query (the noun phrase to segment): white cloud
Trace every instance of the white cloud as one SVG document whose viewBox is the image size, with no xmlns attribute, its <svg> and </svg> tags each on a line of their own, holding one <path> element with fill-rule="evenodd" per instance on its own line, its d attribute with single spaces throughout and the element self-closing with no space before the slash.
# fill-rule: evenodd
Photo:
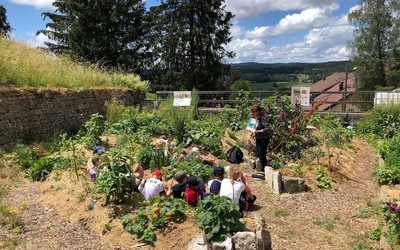
<svg viewBox="0 0 400 250">
<path fill-rule="evenodd" d="M 300 10 L 328 6 L 334 3 L 338 3 L 339 0 L 254 0 L 250 1 L 236 0 L 226 0 L 226 9 L 236 15 L 235 18 L 239 20 L 252 18 L 257 16 L 261 13 L 264 13 L 276 11 L 281 11 Z"/>
<path fill-rule="evenodd" d="M 34 6 L 37 9 L 47 8 L 48 9 L 54 9 L 54 7 L 52 5 L 54 1 L 55 0 L 8 0 L 11 2 L 17 4 Z"/>
<path fill-rule="evenodd" d="M 264 38 L 268 36 L 272 36 L 291 33 L 312 28 L 321 27 L 327 24 L 331 19 L 331 13 L 339 8 L 338 4 L 333 4 L 323 8 L 313 8 L 304 10 L 297 14 L 298 13 L 287 15 L 282 19 L 279 22 L 275 27 L 268 26 L 260 27 L 256 27 L 251 31 L 246 32 L 246 38 Z"/>
<path fill-rule="evenodd" d="M 300 42 L 267 48 L 267 45 L 260 39 L 236 39 L 229 44 L 226 48 L 235 51 L 237 55 L 236 58 L 228 61 L 232 63 L 255 61 L 253 62 L 268 63 L 303 62 L 313 63 L 311 62 L 318 62 L 348 60 L 349 53 L 346 49 L 347 43 L 352 36 L 353 28 L 349 25 L 342 25 L 344 26 L 326 27 L 311 30 L 304 38 L 304 40 Z"/>
</svg>

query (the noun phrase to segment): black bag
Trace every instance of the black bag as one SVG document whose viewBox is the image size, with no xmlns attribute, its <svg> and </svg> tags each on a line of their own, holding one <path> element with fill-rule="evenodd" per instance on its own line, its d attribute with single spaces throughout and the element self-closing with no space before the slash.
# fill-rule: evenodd
<svg viewBox="0 0 400 250">
<path fill-rule="evenodd" d="M 243 153 L 240 148 L 236 146 L 232 146 L 227 152 L 227 161 L 231 163 L 239 164 L 239 163 L 243 162 Z"/>
</svg>

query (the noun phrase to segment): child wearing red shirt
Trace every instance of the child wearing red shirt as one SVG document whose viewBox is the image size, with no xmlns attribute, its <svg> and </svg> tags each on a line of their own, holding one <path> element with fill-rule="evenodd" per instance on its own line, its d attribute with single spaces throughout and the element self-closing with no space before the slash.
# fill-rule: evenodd
<svg viewBox="0 0 400 250">
<path fill-rule="evenodd" d="M 197 205 L 198 199 L 202 197 L 204 195 L 203 191 L 198 190 L 199 180 L 198 181 L 197 177 L 191 176 L 187 179 L 187 183 L 188 187 L 185 190 L 184 196 L 184 200 L 191 206 L 196 207 Z"/>
</svg>

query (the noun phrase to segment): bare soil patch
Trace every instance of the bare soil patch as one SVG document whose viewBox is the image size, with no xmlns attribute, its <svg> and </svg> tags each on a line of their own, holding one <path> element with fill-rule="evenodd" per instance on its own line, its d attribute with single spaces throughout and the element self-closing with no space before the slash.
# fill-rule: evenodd
<svg viewBox="0 0 400 250">
<path fill-rule="evenodd" d="M 352 148 L 336 149 L 320 161 L 328 167 L 328 157 L 332 157 L 328 175 L 338 183 L 323 193 L 315 188 L 315 173 L 317 165 L 314 161 L 305 172 L 305 178 L 313 191 L 303 193 L 275 195 L 268 190 L 265 182 L 249 178 L 248 183 L 257 198 L 255 206 L 245 214 L 250 222 L 256 211 L 260 212 L 266 224 L 271 249 L 353 249 L 362 245 L 378 249 L 378 242 L 369 240 L 369 231 L 377 225 L 371 218 L 359 218 L 355 216 L 359 207 L 366 207 L 371 200 L 378 199 L 379 187 L 372 175 L 375 166 L 373 150 L 364 140 L 354 138 Z M 85 188 L 93 184 L 87 180 L 88 176 L 82 174 L 77 181 L 74 171 L 67 171 L 60 174 L 54 172 L 43 182 L 32 183 L 24 179 L 14 185 L 9 194 L 9 202 L 17 206 L 26 200 L 30 203 L 23 218 L 27 231 L 19 236 L 5 227 L 0 228 L 0 243 L 14 239 L 14 249 L 134 249 L 139 242 L 136 236 L 124 231 L 118 219 L 113 220 L 110 224 L 110 212 L 123 208 L 102 206 L 101 201 L 97 202 L 93 210 L 88 210 L 87 206 L 94 197 L 84 196 Z M 194 219 L 189 219 L 181 224 L 172 223 L 163 231 L 157 234 L 157 240 L 154 245 L 137 247 L 143 249 L 186 249 L 190 239 L 203 234 Z M 237 142 L 230 138 L 225 138 L 223 143 L 226 150 Z M 246 163 L 241 163 L 243 170 L 251 175 L 256 172 Z M 133 203 L 127 209 L 133 212 L 138 205 Z M 247 133 L 239 133 L 239 138 L 246 138 Z M 110 225 L 110 230 L 105 230 L 106 224 Z"/>
</svg>

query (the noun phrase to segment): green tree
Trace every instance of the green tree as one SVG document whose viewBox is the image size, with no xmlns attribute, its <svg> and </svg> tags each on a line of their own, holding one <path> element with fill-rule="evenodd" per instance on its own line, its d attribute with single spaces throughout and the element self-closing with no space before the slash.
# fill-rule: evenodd
<svg viewBox="0 0 400 250">
<path fill-rule="evenodd" d="M 253 86 L 251 82 L 242 78 L 232 84 L 230 88 L 233 91 L 241 91 L 239 90 L 248 91 L 253 91 Z"/>
<path fill-rule="evenodd" d="M 68 54 L 73 60 L 83 62 L 98 63 L 104 66 L 121 68 L 125 70 L 132 70 L 138 72 L 141 67 L 143 44 L 142 36 L 143 34 L 143 17 L 145 13 L 144 3 L 140 0 L 102 0 L 88 1 L 56 0 L 53 4 L 56 8 L 55 13 L 48 12 L 42 13 L 42 17 L 51 19 L 53 21 L 46 25 L 47 30 L 41 30 L 36 33 L 44 34 L 54 41 L 45 43 L 52 52 Z"/>
<path fill-rule="evenodd" d="M 148 15 L 149 25 L 151 32 L 149 38 L 151 49 L 154 52 L 153 57 L 158 59 L 152 67 L 152 83 L 159 89 L 196 89 L 201 90 L 220 89 L 222 85 L 221 76 L 225 69 L 221 59 L 228 57 L 233 57 L 233 53 L 226 51 L 223 45 L 228 43 L 231 39 L 230 32 L 231 21 L 233 13 L 225 11 L 224 0 L 196 1 L 198 0 L 162 0 L 159 6 L 152 7 Z"/>
<path fill-rule="evenodd" d="M 5 7 L 2 5 L 0 5 L 0 35 L 5 35 L 11 31 L 11 27 L 7 20 L 6 11 Z"/>
<path fill-rule="evenodd" d="M 356 26 L 354 33 L 356 38 L 348 45 L 352 53 L 351 60 L 354 66 L 358 67 L 355 72 L 357 79 L 357 84 L 359 89 L 364 90 L 391 89 L 399 85 L 398 78 L 400 75 L 400 31 L 400 23 L 399 19 L 400 15 L 400 5 L 397 0 L 362 0 L 360 7 L 349 14 L 348 18 L 350 22 Z"/>
</svg>

